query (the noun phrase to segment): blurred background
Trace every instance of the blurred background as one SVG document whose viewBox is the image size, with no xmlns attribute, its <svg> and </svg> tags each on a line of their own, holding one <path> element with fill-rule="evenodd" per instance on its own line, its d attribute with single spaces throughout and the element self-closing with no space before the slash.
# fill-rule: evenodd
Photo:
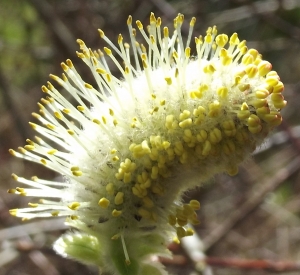
<svg viewBox="0 0 300 275">
<path fill-rule="evenodd" d="M 32 113 L 37 111 L 36 103 L 43 96 L 40 87 L 47 82 L 49 73 L 61 75 L 60 63 L 70 57 L 84 79 L 90 80 L 89 71 L 74 53 L 79 48 L 75 40 L 81 37 L 92 50 L 105 46 L 96 29 L 101 28 L 112 41 L 117 41 L 117 34 L 123 33 L 128 42 L 126 19 L 130 15 L 148 25 L 150 11 L 162 18 L 163 24 L 172 27 L 173 19 L 179 12 L 185 15 L 187 25 L 183 25 L 183 34 L 187 35 L 189 21 L 193 15 L 197 18 L 194 35 L 204 34 L 208 26 L 217 25 L 220 32 L 231 34 L 238 31 L 240 39 L 246 39 L 249 48 L 255 48 L 271 63 L 285 85 L 284 95 L 289 104 L 283 111 L 284 122 L 241 168 L 239 174 L 234 177 L 219 175 L 203 186 L 186 194 L 186 199 L 197 198 L 203 206 L 199 212 L 201 224 L 195 228 L 197 234 L 191 242 L 184 242 L 182 246 L 170 245 L 171 249 L 175 255 L 173 260 L 161 260 L 172 274 L 235 275 L 300 274 L 300 49 L 300 0 L 262 0 L 256 1 L 236 0 L 60 0 L 0 0 L 0 275 L 25 275 L 34 274 L 57 275 L 98 274 L 96 268 L 84 266 L 56 255 L 50 246 L 65 229 L 62 219 L 36 220 L 23 223 L 18 219 L 9 215 L 8 210 L 26 205 L 27 198 L 6 194 L 6 189 L 15 187 L 15 183 L 11 178 L 11 172 L 29 178 L 34 175 L 46 178 L 56 177 L 54 173 L 31 163 L 26 163 L 10 155 L 7 149 L 25 145 L 25 138 L 31 138 L 35 135 L 28 125 Z"/>
</svg>

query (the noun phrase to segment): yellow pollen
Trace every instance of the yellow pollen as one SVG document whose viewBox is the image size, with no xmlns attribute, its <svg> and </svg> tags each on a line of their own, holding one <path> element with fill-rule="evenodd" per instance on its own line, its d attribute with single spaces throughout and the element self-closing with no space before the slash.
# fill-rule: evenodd
<svg viewBox="0 0 300 275">
<path fill-rule="evenodd" d="M 110 202 L 107 198 L 104 197 L 100 199 L 98 203 L 99 206 L 103 208 L 107 208 L 109 206 Z"/>
<path fill-rule="evenodd" d="M 118 192 L 115 197 L 114 199 L 114 203 L 117 205 L 119 205 L 123 203 L 124 201 L 124 193 L 122 192 Z"/>
<path fill-rule="evenodd" d="M 114 209 L 112 212 L 112 216 L 114 217 L 118 217 L 123 213 L 121 212 L 123 211 L 119 210 Z"/>
<path fill-rule="evenodd" d="M 72 203 L 68 205 L 68 209 L 69 208 L 72 210 L 76 210 L 80 207 L 80 203 L 78 202 L 72 202 Z"/>
</svg>

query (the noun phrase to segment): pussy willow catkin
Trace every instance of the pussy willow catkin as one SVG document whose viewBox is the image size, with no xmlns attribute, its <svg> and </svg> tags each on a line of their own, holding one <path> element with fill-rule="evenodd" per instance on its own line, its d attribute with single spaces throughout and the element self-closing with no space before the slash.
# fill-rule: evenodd
<svg viewBox="0 0 300 275">
<path fill-rule="evenodd" d="M 99 30 L 100 37 L 109 45 L 102 50 L 94 51 L 86 47 L 82 40 L 77 40 L 81 51 L 76 53 L 89 68 L 95 79 L 95 87 L 83 80 L 69 59 L 61 64 L 64 71 L 62 77 L 51 75 L 52 79 L 65 89 L 64 93 L 59 92 L 50 82 L 41 88 L 46 97 L 38 104 L 41 112 L 32 114 L 40 123 L 29 123 L 40 135 L 35 141 L 27 140 L 28 145 L 19 148 L 19 152 L 10 149 L 12 155 L 41 164 L 63 175 L 63 182 L 40 179 L 35 176 L 30 180 L 13 175 L 14 179 L 27 187 L 18 187 L 7 192 L 41 198 L 39 202 L 30 203 L 28 208 L 12 209 L 11 214 L 25 219 L 66 216 L 68 225 L 78 229 L 80 233 L 63 235 L 55 244 L 55 249 L 60 253 L 84 262 L 94 263 L 113 274 L 142 274 L 164 274 L 163 269 L 146 261 L 149 254 L 165 254 L 168 236 L 174 232 L 178 239 L 194 234 L 188 224 L 198 224 L 196 211 L 201 206 L 196 199 L 184 204 L 180 199 L 183 192 L 200 184 L 217 173 L 224 172 L 234 176 L 238 171 L 238 165 L 260 144 L 273 128 L 281 123 L 280 110 L 287 104 L 282 95 L 284 87 L 277 74 L 255 49 L 248 49 L 245 41 L 240 41 L 236 32 L 229 37 L 225 34 L 217 34 L 217 27 L 208 28 L 205 36 L 196 37 L 191 49 L 190 44 L 196 19 L 192 18 L 186 42 L 182 37 L 181 28 L 184 19 L 181 13 L 175 18 L 172 32 L 152 13 L 150 17 L 150 24 L 145 31 L 141 21 L 136 21 L 137 31 L 132 27 L 132 16 L 127 21 L 131 43 L 125 43 L 120 33 L 116 45 L 108 39 L 103 31 Z M 122 75 L 121 79 L 115 78 L 108 65 L 108 60 L 115 65 Z M 68 100 L 70 96 L 78 103 L 76 107 Z"/>
</svg>

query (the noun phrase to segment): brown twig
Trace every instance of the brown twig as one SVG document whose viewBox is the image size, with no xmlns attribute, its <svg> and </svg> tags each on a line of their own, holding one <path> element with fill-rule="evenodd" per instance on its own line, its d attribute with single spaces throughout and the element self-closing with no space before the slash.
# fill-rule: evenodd
<svg viewBox="0 0 300 275">
<path fill-rule="evenodd" d="M 205 261 L 208 265 L 213 266 L 233 268 L 239 269 L 252 270 L 261 270 L 277 272 L 284 272 L 299 271 L 300 269 L 300 262 L 282 261 L 259 260 L 236 259 L 232 258 L 225 258 L 207 257 Z"/>
<path fill-rule="evenodd" d="M 76 39 L 75 38 L 64 23 L 60 20 L 52 6 L 46 1 L 34 0 L 29 0 L 39 14 L 41 18 L 53 33 L 54 35 L 61 44 L 61 45 L 65 50 L 69 57 L 70 56 L 74 56 L 74 54 L 78 48 L 76 43 Z"/>
<path fill-rule="evenodd" d="M 8 108 L 10 115 L 13 120 L 13 124 L 16 128 L 19 134 L 22 138 L 24 141 L 28 135 L 27 127 L 24 126 L 28 124 L 27 123 L 25 124 L 23 118 L 22 120 L 22 115 L 20 111 L 17 107 L 12 97 L 13 91 L 12 93 L 12 88 L 4 74 L 0 66 L 0 88 L 1 92 L 3 95 L 2 97 L 6 107 Z"/>
<path fill-rule="evenodd" d="M 213 247 L 228 234 L 228 232 L 242 220 L 246 216 L 258 207 L 263 201 L 266 195 L 271 192 L 275 190 L 281 183 L 287 179 L 297 171 L 299 170 L 300 164 L 300 157 L 295 157 L 286 166 L 282 168 L 277 171 L 272 178 L 266 179 L 261 183 L 261 189 L 256 191 L 256 193 L 252 196 L 236 210 L 219 226 L 208 235 L 203 241 L 205 250 L 209 250 Z"/>
</svg>

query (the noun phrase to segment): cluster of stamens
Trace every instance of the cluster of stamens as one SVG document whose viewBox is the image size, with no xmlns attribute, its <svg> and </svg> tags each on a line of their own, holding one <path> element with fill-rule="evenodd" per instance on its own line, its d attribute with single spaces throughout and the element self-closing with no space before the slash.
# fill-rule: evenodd
<svg viewBox="0 0 300 275">
<path fill-rule="evenodd" d="M 135 229 L 142 231 L 159 230 L 167 223 L 176 230 L 179 239 L 194 233 L 187 225 L 199 223 L 195 211 L 201 206 L 195 199 L 184 205 L 180 200 L 181 193 L 220 172 L 226 171 L 231 176 L 238 172 L 238 164 L 246 158 L 274 127 L 281 123 L 280 111 L 286 104 L 282 95 L 283 85 L 270 63 L 264 60 L 256 50 L 247 48 L 245 41 L 240 41 L 236 33 L 229 38 L 224 34 L 218 35 L 215 27 L 208 29 L 205 37 L 195 37 L 195 57 L 191 55 L 190 41 L 196 18 L 191 19 L 188 40 L 184 46 L 180 29 L 183 22 L 183 15 L 178 15 L 174 21 L 175 30 L 171 38 L 167 27 L 161 28 L 161 19 L 151 14 L 148 35 L 144 30 L 141 21 L 135 22 L 148 47 L 137 42 L 137 32 L 132 26 L 132 17 L 127 20 L 131 44 L 124 43 L 122 35 L 118 37 L 118 48 L 99 30 L 100 35 L 112 49 L 105 47 L 104 52 L 88 49 L 82 40 L 78 40 L 81 51 L 76 54 L 89 66 L 97 84 L 97 88 L 83 81 L 70 60 L 61 64 L 64 71 L 63 77 L 50 76 L 69 92 L 78 103 L 75 108 L 50 82 L 41 89 L 48 96 L 39 103 L 40 114 L 33 114 L 43 126 L 33 123 L 29 123 L 35 130 L 52 141 L 48 143 L 39 137 L 36 142 L 29 140 L 27 145 L 18 152 L 10 150 L 13 155 L 37 162 L 64 175 L 69 181 L 65 183 L 42 180 L 35 177 L 30 181 L 14 175 L 14 179 L 33 188 L 10 188 L 9 193 L 33 196 L 61 198 L 61 202 L 43 200 L 41 204 L 31 203 L 29 208 L 11 210 L 11 214 L 26 218 L 57 216 L 69 216 L 77 227 L 76 220 L 81 220 L 89 227 L 105 228 L 108 232 L 118 218 L 119 228 L 111 229 L 111 236 L 114 240 L 120 231 Z M 122 74 L 124 81 L 115 78 L 108 67 L 105 56 L 113 62 Z M 199 181 L 190 181 L 183 176 L 198 175 Z M 113 52 L 120 56 L 124 65 L 118 62 Z M 132 50 L 135 65 L 131 64 L 130 50 Z M 57 148 L 52 148 L 53 143 L 57 143 Z"/>
</svg>

